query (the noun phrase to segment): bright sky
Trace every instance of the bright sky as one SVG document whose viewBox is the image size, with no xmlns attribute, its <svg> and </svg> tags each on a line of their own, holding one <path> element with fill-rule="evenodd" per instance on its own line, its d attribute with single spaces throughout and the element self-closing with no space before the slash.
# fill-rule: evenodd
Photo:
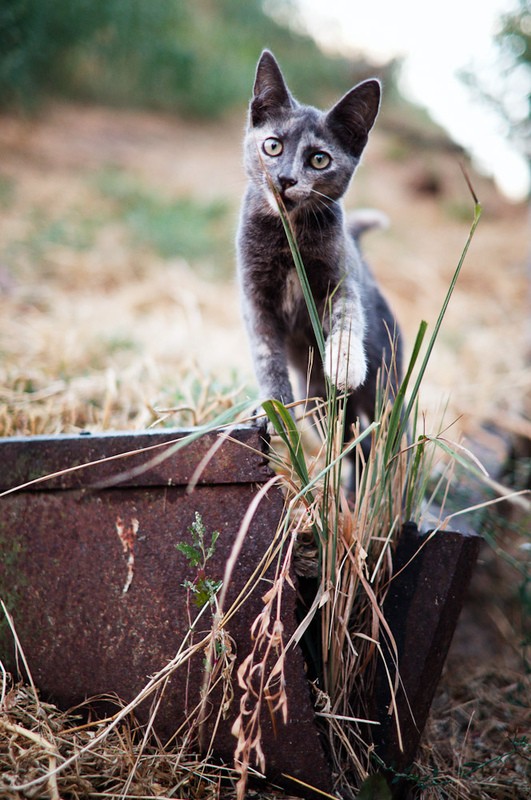
<svg viewBox="0 0 531 800">
<path fill-rule="evenodd" d="M 400 87 L 410 98 L 427 108 L 434 119 L 448 130 L 451 135 L 470 152 L 479 168 L 493 175 L 501 190 L 514 199 L 521 199 L 529 191 L 530 177 L 526 163 L 501 133 L 499 119 L 467 89 L 456 75 L 459 70 L 473 64 L 482 65 L 486 71 L 495 69 L 492 39 L 500 14 L 514 9 L 514 0 L 446 0 L 439 2 L 424 0 L 302 0 L 296 0 L 307 29 L 327 47 L 346 53 L 362 52 L 381 62 L 399 56 L 405 58 Z"/>
</svg>

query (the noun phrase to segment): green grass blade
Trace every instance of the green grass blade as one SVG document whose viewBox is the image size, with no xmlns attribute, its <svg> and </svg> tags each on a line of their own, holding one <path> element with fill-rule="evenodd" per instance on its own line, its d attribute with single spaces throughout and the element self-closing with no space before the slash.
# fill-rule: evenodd
<svg viewBox="0 0 531 800">
<path fill-rule="evenodd" d="M 300 480 L 303 487 L 309 483 L 309 475 L 306 463 L 300 434 L 294 420 L 286 407 L 279 400 L 265 400 L 262 405 L 263 409 L 275 430 L 288 449 L 291 463 Z"/>
<path fill-rule="evenodd" d="M 406 412 L 404 414 L 404 408 L 406 400 L 406 393 L 416 364 L 419 357 L 423 341 L 428 327 L 426 321 L 421 321 L 406 373 L 398 390 L 391 414 L 389 424 L 384 458 L 388 463 L 395 454 L 396 447 L 399 446 L 403 435 L 407 427 L 412 405 L 408 405 Z"/>
<path fill-rule="evenodd" d="M 424 436 L 420 436 L 417 441 L 413 463 L 409 472 L 407 486 L 407 493 L 405 519 L 411 521 L 413 513 L 413 508 L 416 502 L 418 495 L 419 477 L 421 474 L 421 467 L 425 451 L 426 439 Z"/>
<path fill-rule="evenodd" d="M 435 325 L 434 330 L 428 344 L 426 353 L 421 364 L 419 372 L 405 413 L 405 421 L 409 418 L 417 397 L 436 341 L 450 301 L 471 243 L 480 219 L 482 210 L 479 201 L 474 197 L 475 203 L 474 214 L 474 218 L 464 247 L 456 269 L 454 273 Z"/>
<path fill-rule="evenodd" d="M 294 232 L 282 202 L 281 198 L 277 196 L 277 200 L 280 216 L 286 235 L 302 290 L 305 301 L 310 318 L 320 357 L 323 362 L 325 358 L 325 340 L 322 325 L 315 303 L 305 268 L 296 240 Z"/>
</svg>

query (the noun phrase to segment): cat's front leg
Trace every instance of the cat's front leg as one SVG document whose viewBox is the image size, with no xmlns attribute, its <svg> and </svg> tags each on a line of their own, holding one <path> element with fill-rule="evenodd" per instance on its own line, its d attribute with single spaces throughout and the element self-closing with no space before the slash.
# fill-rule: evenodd
<svg viewBox="0 0 531 800">
<path fill-rule="evenodd" d="M 326 342 L 324 370 L 327 376 L 336 387 L 341 390 L 354 390 L 364 383 L 367 375 L 367 360 L 363 341 L 364 333 L 364 317 L 359 300 L 355 296 L 350 298 L 342 297 L 332 310 L 331 326 L 330 333 Z"/>
<path fill-rule="evenodd" d="M 287 359 L 284 339 L 279 330 L 278 321 L 264 313 L 262 309 L 247 306 L 244 316 L 248 332 L 253 365 L 259 388 L 260 402 L 272 399 L 281 401 L 285 406 L 294 402 L 293 392 L 289 376 Z M 272 426 L 268 424 L 268 433 L 274 433 Z M 293 416 L 294 411 L 290 409 Z"/>
<path fill-rule="evenodd" d="M 280 343 L 261 340 L 253 349 L 254 364 L 258 382 L 261 402 L 272 399 L 281 401 L 285 406 L 293 403 L 294 399 L 284 350 Z M 268 435 L 274 435 L 276 431 L 275 427 L 266 415 L 262 406 L 257 412 L 264 414 L 262 422 Z M 293 408 L 288 408 L 291 415 L 295 420 L 295 413 Z"/>
<path fill-rule="evenodd" d="M 325 363 L 325 373 L 330 380 L 339 390 L 354 390 L 364 383 L 367 373 L 367 364 L 362 341 L 351 333 L 350 329 L 340 329 L 331 334 L 326 342 Z"/>
<path fill-rule="evenodd" d="M 287 361 L 283 344 L 277 340 L 262 339 L 254 343 L 252 348 L 254 365 L 260 392 L 261 400 L 272 399 L 280 400 L 285 406 L 293 402 L 294 398 L 288 371 Z"/>
</svg>

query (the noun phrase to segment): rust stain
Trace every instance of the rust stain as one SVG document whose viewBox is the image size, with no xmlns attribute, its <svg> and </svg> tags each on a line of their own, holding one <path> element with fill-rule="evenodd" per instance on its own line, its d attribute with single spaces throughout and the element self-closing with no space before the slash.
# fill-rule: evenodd
<svg viewBox="0 0 531 800">
<path fill-rule="evenodd" d="M 126 594 L 132 582 L 134 574 L 135 558 L 134 550 L 139 528 L 139 522 L 136 518 L 132 518 L 129 526 L 118 516 L 115 524 L 117 533 L 122 545 L 123 554 L 127 557 L 127 574 L 125 583 L 122 590 L 122 594 Z"/>
</svg>

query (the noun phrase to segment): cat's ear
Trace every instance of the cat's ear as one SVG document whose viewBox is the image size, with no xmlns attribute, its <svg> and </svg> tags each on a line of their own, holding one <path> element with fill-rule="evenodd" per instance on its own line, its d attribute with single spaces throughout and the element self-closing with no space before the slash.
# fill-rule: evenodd
<svg viewBox="0 0 531 800">
<path fill-rule="evenodd" d="M 328 112 L 327 121 L 331 129 L 337 136 L 344 146 L 356 156 L 360 156 L 367 142 L 369 132 L 373 125 L 379 110 L 381 91 L 380 82 L 374 79 L 370 79 L 359 84 L 351 90 Z"/>
<path fill-rule="evenodd" d="M 268 50 L 264 50 L 259 60 L 257 67 L 252 100 L 250 108 L 252 126 L 260 125 L 269 117 L 275 115 L 279 110 L 292 108 L 294 103 L 277 62 L 272 53 Z"/>
</svg>

